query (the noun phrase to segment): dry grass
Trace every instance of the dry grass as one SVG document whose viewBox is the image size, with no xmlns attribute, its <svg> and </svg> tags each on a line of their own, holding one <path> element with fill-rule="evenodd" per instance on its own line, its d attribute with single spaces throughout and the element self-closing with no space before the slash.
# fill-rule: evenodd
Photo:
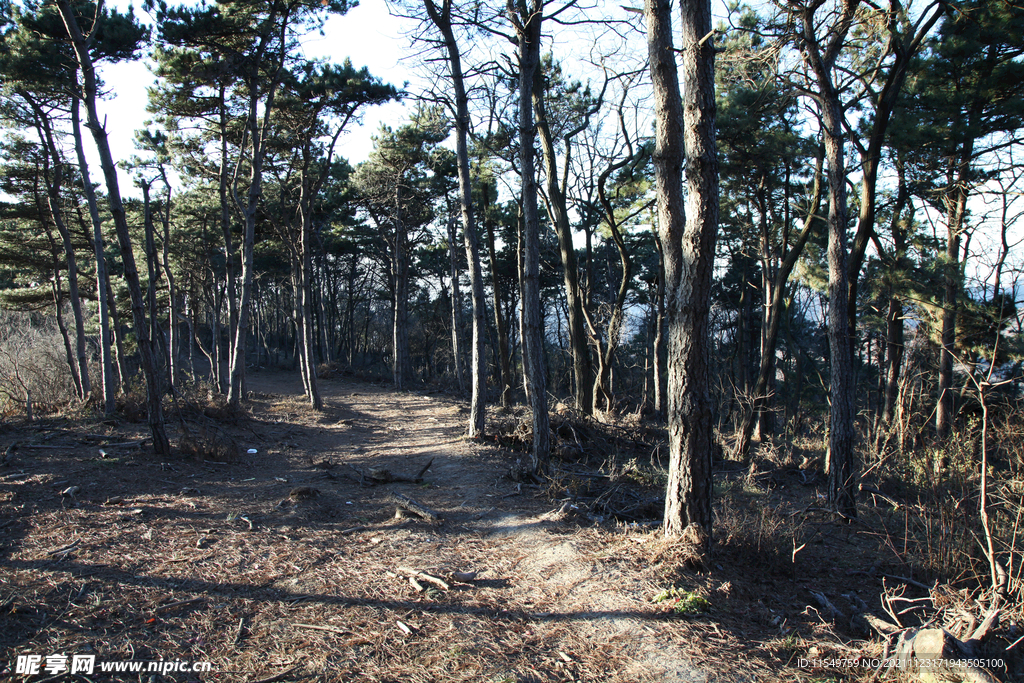
<svg viewBox="0 0 1024 683">
<path fill-rule="evenodd" d="M 133 445 L 145 436 L 144 425 L 65 419 L 7 426 L 0 434 L 0 447 L 21 444 L 0 474 L 0 523 L 4 532 L 0 578 L 0 667 L 10 666 L 16 653 L 95 653 L 105 660 L 210 660 L 214 676 L 170 675 L 173 680 L 408 681 L 622 682 L 688 680 L 672 671 L 700 669 L 709 681 L 790 681 L 865 680 L 863 671 L 800 668 L 799 659 L 882 654 L 881 640 L 848 621 L 824 614 L 811 591 L 848 610 L 854 595 L 881 615 L 879 596 L 894 575 L 929 579 L 914 543 L 927 538 L 918 509 L 866 497 L 860 523 L 848 524 L 819 509 L 824 480 L 809 445 L 797 457 L 780 445 L 753 472 L 720 462 L 716 480 L 715 550 L 703 567 L 689 560 L 686 547 L 666 541 L 645 522 L 659 517 L 660 451 L 648 428 L 628 418 L 603 424 L 564 414 L 553 425 L 562 456 L 551 481 L 540 487 L 505 477 L 528 437 L 522 414 L 496 416 L 493 441 L 482 445 L 462 438 L 464 411 L 445 397 L 390 393 L 375 386 L 327 381 L 328 410 L 315 414 L 290 386 L 257 383 L 247 413 L 226 415 L 197 388 L 181 414 L 193 438 L 227 439 L 243 452 L 237 463 L 210 462 L 208 444 L 192 458 L 159 461 Z M 413 472 L 434 456 L 425 485 L 361 486 L 353 470 L 381 464 L 396 472 Z M 975 576 L 947 577 L 949 601 L 924 615 L 944 619 L 982 599 Z M 395 487 L 442 513 L 442 523 L 396 518 L 383 497 Z M 653 597 L 672 588 L 707 601 L 708 609 L 681 616 Z M 409 582 L 407 566 L 446 580 L 450 589 Z M 322 492 L 309 500 L 291 501 L 288 492 L 300 484 Z M 1009 480 L 995 489 L 1004 500 L 1018 500 Z M 1019 567 L 1016 563 L 1010 594 L 1019 606 Z M 478 572 L 472 580 L 455 581 L 453 572 Z M 906 597 L 923 597 L 920 589 L 909 585 Z M 907 491 L 885 489 L 896 500 Z"/>
</svg>

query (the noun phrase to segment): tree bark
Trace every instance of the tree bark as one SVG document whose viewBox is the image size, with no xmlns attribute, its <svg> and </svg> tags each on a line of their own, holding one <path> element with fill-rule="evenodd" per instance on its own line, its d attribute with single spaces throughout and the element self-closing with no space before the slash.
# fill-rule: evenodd
<svg viewBox="0 0 1024 683">
<path fill-rule="evenodd" d="M 432 0 L 425 0 L 426 8 L 432 20 L 443 35 L 455 97 L 456 156 L 458 165 L 460 209 L 472 297 L 473 317 L 473 330 L 471 376 L 472 394 L 469 421 L 469 437 L 474 438 L 482 437 L 485 429 L 486 383 L 486 360 L 484 344 L 486 309 L 479 241 L 472 201 L 472 182 L 470 174 L 468 142 L 470 120 L 460 51 L 452 29 L 451 18 L 452 0 L 444 0 L 440 13 Z"/>
<path fill-rule="evenodd" d="M 844 516 L 855 517 L 858 478 L 854 460 L 854 396 L 851 333 L 848 324 L 848 256 L 846 240 L 847 218 L 847 199 L 842 106 L 833 79 L 835 61 L 850 29 L 859 0 L 843 0 L 839 17 L 824 52 L 815 31 L 814 13 L 821 3 L 812 3 L 801 11 L 801 30 L 805 52 L 818 86 L 817 100 L 821 122 L 828 173 L 829 198 L 827 255 L 829 275 L 828 287 L 829 305 L 827 326 L 831 363 L 830 388 L 830 412 L 828 458 L 828 500 L 831 507 Z"/>
<path fill-rule="evenodd" d="M 111 342 L 111 330 L 107 284 L 108 279 L 102 228 L 95 191 L 91 182 L 88 164 L 84 151 L 80 115 L 80 101 L 76 96 L 72 101 L 72 129 L 80 175 L 89 210 L 93 231 L 93 244 L 96 263 L 96 285 L 100 334 L 100 371 L 103 399 L 103 410 L 105 415 L 111 415 L 115 410 L 116 386 L 114 382 Z"/>
<path fill-rule="evenodd" d="M 718 166 L 715 144 L 714 53 L 710 0 L 683 0 L 680 5 L 685 103 L 681 97 L 671 33 L 671 10 L 669 0 L 645 0 L 650 66 L 655 93 L 656 145 L 654 156 L 659 218 L 659 235 L 665 262 L 669 345 L 668 369 L 669 473 L 664 520 L 666 536 L 686 536 L 703 554 L 709 550 L 711 541 L 712 456 L 714 447 L 713 404 L 710 389 L 710 347 L 708 334 L 711 286 L 718 221 Z M 687 194 L 685 209 L 681 183 L 685 158 Z"/>
<path fill-rule="evenodd" d="M 533 436 L 531 469 L 536 474 L 546 472 L 549 461 L 550 441 L 547 396 L 547 370 L 545 362 L 543 318 L 540 295 L 540 225 L 537 200 L 538 192 L 534 159 L 534 145 L 536 136 L 531 99 L 534 80 L 539 69 L 543 4 L 541 0 L 509 0 L 509 12 L 516 27 L 518 45 L 519 73 L 519 155 L 522 180 L 523 242 L 522 290 L 524 371 L 528 397 L 531 405 Z"/>
<path fill-rule="evenodd" d="M 87 127 L 91 132 L 100 157 L 101 166 L 107 186 L 110 209 L 114 221 L 124 268 L 124 275 L 131 297 L 133 318 L 147 390 L 148 419 L 154 442 L 154 450 L 157 455 L 170 455 L 170 447 L 165 428 L 154 352 L 145 314 L 145 303 L 141 289 L 125 212 L 121 198 L 115 164 L 112 157 L 105 128 L 100 122 L 96 107 L 97 91 L 96 75 L 86 39 L 79 26 L 69 0 L 58 0 L 58 7 L 73 44 L 77 60 L 83 77 L 82 92 L 87 112 Z"/>
</svg>

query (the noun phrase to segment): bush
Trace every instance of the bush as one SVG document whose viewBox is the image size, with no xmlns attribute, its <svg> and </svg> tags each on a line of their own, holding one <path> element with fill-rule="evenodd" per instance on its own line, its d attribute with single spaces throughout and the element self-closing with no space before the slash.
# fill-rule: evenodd
<svg viewBox="0 0 1024 683">
<path fill-rule="evenodd" d="M 68 368 L 63 340 L 53 318 L 33 313 L 4 310 L 0 308 L 0 415 L 24 414 L 26 399 L 30 396 L 35 410 L 43 413 L 56 411 L 74 401 L 76 397 L 73 379 Z"/>
</svg>

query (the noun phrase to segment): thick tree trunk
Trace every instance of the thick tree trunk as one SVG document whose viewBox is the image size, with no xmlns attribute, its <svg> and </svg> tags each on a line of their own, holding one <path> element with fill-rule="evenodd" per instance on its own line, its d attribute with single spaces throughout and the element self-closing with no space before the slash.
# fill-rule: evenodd
<svg viewBox="0 0 1024 683">
<path fill-rule="evenodd" d="M 710 390 L 710 359 L 709 326 L 710 297 L 718 219 L 718 166 L 715 144 L 714 55 L 710 0 L 683 0 L 680 4 L 685 105 L 681 97 L 671 34 L 670 3 L 666 0 L 645 0 L 651 74 L 655 92 L 656 133 L 655 170 L 658 189 L 659 235 L 665 260 L 669 345 L 668 372 L 669 470 L 664 523 L 667 536 L 685 535 L 702 552 L 708 552 L 711 540 L 712 459 L 714 447 L 714 408 Z M 685 158 L 687 191 L 685 213 L 681 179 Z"/>
<path fill-rule="evenodd" d="M 154 450 L 157 455 L 170 455 L 170 447 L 165 429 L 161 401 L 160 385 L 156 369 L 156 360 L 145 314 L 145 303 L 141 289 L 125 212 L 122 204 L 115 164 L 112 157 L 105 128 L 101 124 L 96 107 L 97 91 L 96 77 L 86 40 L 78 24 L 69 0 L 58 0 L 58 7 L 73 43 L 78 63 L 83 76 L 83 97 L 87 110 L 87 123 L 96 144 L 108 192 L 108 199 L 118 238 L 124 270 L 124 275 L 131 297 L 134 326 L 147 388 L 147 401 L 149 422 L 154 442 Z"/>
<path fill-rule="evenodd" d="M 540 294 L 540 224 L 537 201 L 538 193 L 534 160 L 534 145 L 536 136 L 531 99 L 532 90 L 540 62 L 541 35 L 543 4 L 538 0 L 521 0 L 516 0 L 515 17 L 518 39 L 519 65 L 519 154 L 522 179 L 523 243 L 522 293 L 524 373 L 532 415 L 533 438 L 531 467 L 535 474 L 545 472 L 549 462 L 550 441 L 547 396 L 547 370 L 545 362 L 543 317 Z"/>
</svg>

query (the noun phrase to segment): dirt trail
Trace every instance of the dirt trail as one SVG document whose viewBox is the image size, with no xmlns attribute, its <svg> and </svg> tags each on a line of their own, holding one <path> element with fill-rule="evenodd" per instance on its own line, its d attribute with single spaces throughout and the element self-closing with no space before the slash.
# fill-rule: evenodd
<svg viewBox="0 0 1024 683">
<path fill-rule="evenodd" d="M 328 382 L 323 389 L 327 402 L 344 417 L 326 426 L 311 448 L 321 449 L 324 457 L 337 457 L 365 472 L 371 467 L 385 467 L 396 473 L 414 473 L 430 459 L 434 461 L 425 477 L 432 485 L 426 488 L 394 483 L 383 488 L 405 491 L 443 515 L 443 528 L 459 527 L 458 533 L 498 542 L 499 552 L 492 555 L 490 565 L 471 568 L 487 579 L 506 582 L 504 602 L 517 604 L 527 618 L 542 624 L 563 624 L 573 632 L 562 637 L 587 641 L 597 650 L 617 650 L 615 659 L 627 668 L 608 672 L 610 680 L 637 681 L 647 679 L 676 683 L 696 683 L 709 680 L 706 674 L 689 664 L 684 654 L 656 641 L 657 625 L 644 627 L 657 613 L 651 608 L 649 587 L 636 575 L 600 558 L 615 553 L 601 552 L 602 535 L 578 527 L 569 512 L 505 478 L 510 463 L 507 455 L 466 439 L 466 408 L 447 397 L 397 392 L 369 385 Z M 275 383 L 253 385 L 280 393 L 288 387 Z M 436 564 L 428 554 L 416 557 L 428 567 Z M 290 388 L 297 395 L 299 386 Z"/>
<path fill-rule="evenodd" d="M 0 485 L 4 513 L 19 514 L 3 557 L 14 617 L 0 625 L 0 645 L 10 662 L 15 652 L 92 652 L 109 659 L 187 659 L 213 662 L 213 675 L 170 675 L 168 680 L 197 681 L 321 680 L 326 681 L 578 681 L 699 683 L 737 678 L 712 675 L 690 664 L 689 656 L 701 649 L 681 638 L 687 627 L 649 600 L 661 588 L 643 563 L 655 535 L 596 526 L 539 492 L 506 478 L 515 456 L 490 445 L 465 439 L 466 407 L 448 396 L 396 392 L 369 384 L 330 379 L 321 383 L 327 409 L 315 414 L 304 405 L 295 375 L 261 373 L 250 376 L 251 417 L 237 422 L 220 415 L 191 422 L 190 431 L 241 445 L 242 459 L 228 464 L 189 459 L 166 462 L 141 453 L 129 458 L 96 457 L 96 448 L 62 430 L 50 443 L 68 445 L 27 451 L 16 464 L 26 475 Z M 438 524 L 417 518 L 396 519 L 392 493 L 407 495 L 440 513 Z M 433 460 L 421 483 L 397 482 L 373 485 L 365 479 L 372 468 L 412 476 Z M 409 580 L 409 569 L 447 580 L 448 589 Z M 125 440 L 128 425 L 108 429 L 110 441 Z M 82 488 L 73 500 L 58 493 L 71 482 Z M 477 572 L 472 580 L 453 580 L 454 572 Z M 55 555 L 52 550 L 70 544 L 73 550 Z M 57 619 L 50 617 L 54 604 L 63 605 Z"/>
</svg>

